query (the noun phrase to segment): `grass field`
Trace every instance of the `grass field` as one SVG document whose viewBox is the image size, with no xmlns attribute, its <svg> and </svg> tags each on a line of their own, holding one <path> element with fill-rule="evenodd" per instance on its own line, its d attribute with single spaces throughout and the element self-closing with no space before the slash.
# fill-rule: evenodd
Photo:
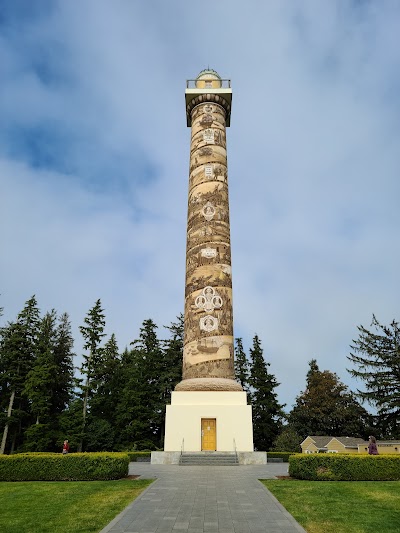
<svg viewBox="0 0 400 533">
<path fill-rule="evenodd" d="M 0 482 L 0 532 L 5 533 L 84 533 L 98 532 L 142 492 L 152 482 L 148 480 L 117 480 L 117 481 L 65 482 Z"/>
<path fill-rule="evenodd" d="M 400 533 L 400 482 L 377 482 L 373 481 L 365 482 L 346 482 L 282 480 L 261 480 L 280 502 L 309 533 Z"/>
</svg>

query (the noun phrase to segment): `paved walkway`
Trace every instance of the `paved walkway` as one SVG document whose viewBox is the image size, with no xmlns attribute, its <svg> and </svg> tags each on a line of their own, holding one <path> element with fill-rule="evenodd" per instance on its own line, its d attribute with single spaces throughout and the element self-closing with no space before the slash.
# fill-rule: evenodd
<svg viewBox="0 0 400 533">
<path fill-rule="evenodd" d="M 137 474 L 144 478 L 156 478 L 155 482 L 107 526 L 99 533 L 271 533 L 296 533 L 305 531 L 260 482 L 259 478 L 273 478 L 278 475 L 287 475 L 287 463 L 272 463 L 262 466 L 198 466 L 152 465 L 148 463 L 130 463 L 130 474 Z"/>
</svg>

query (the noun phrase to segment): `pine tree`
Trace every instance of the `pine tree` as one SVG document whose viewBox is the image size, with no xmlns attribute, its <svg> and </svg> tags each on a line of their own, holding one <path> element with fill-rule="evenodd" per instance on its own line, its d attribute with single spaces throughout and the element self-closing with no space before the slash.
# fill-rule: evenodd
<svg viewBox="0 0 400 533">
<path fill-rule="evenodd" d="M 95 392 L 91 400 L 90 405 L 91 416 L 95 418 L 100 418 L 112 422 L 113 420 L 116 400 L 115 396 L 116 378 L 120 363 L 118 347 L 115 335 L 113 333 L 106 343 L 101 353 L 101 357 L 98 361 L 93 373 L 92 386 Z"/>
<path fill-rule="evenodd" d="M 54 377 L 57 372 L 57 367 L 54 358 L 55 335 L 56 313 L 53 309 L 51 312 L 46 314 L 39 324 L 38 336 L 35 350 L 36 354 L 34 363 L 25 380 L 23 392 L 28 399 L 30 404 L 30 409 L 35 418 L 35 424 L 43 423 L 49 419 L 51 415 L 51 407 L 53 392 L 53 385 Z"/>
<path fill-rule="evenodd" d="M 116 409 L 114 425 L 115 431 L 115 444 L 117 449 L 132 449 L 137 433 L 141 431 L 138 429 L 138 423 L 140 419 L 141 413 L 140 405 L 143 400 L 141 390 L 142 386 L 142 382 L 138 355 L 136 351 L 126 348 L 121 355 L 121 361 L 118 376 L 118 399 Z"/>
<path fill-rule="evenodd" d="M 259 339 L 256 334 L 253 339 L 253 344 L 250 353 L 251 358 L 250 371 L 251 398 L 253 409 L 253 431 L 254 445 L 257 450 L 269 450 L 273 442 L 279 433 L 281 429 L 284 416 L 283 409 L 283 405 L 278 404 L 277 395 L 275 389 L 279 384 L 276 380 L 275 376 L 269 373 L 268 369 L 270 364 L 266 362 L 263 356 L 263 350 Z"/>
<path fill-rule="evenodd" d="M 162 387 L 162 400 L 165 404 L 169 404 L 171 400 L 171 393 L 175 387 L 182 379 L 183 348 L 184 336 L 184 318 L 182 314 L 177 317 L 177 322 L 172 322 L 170 326 L 165 327 L 170 331 L 171 335 L 169 339 L 162 342 L 163 348 L 163 373 L 161 381 Z"/>
<path fill-rule="evenodd" d="M 104 312 L 102 308 L 100 299 L 98 299 L 92 309 L 90 309 L 84 320 L 85 325 L 80 327 L 80 331 L 85 341 L 83 348 L 89 352 L 83 355 L 84 360 L 81 369 L 81 373 L 86 376 L 83 388 L 82 428 L 82 437 L 77 449 L 81 453 L 83 446 L 83 442 L 86 426 L 86 421 L 89 398 L 91 394 L 91 380 L 95 373 L 95 370 L 98 365 L 102 355 L 102 350 L 100 346 L 101 340 L 104 336 L 105 318 Z"/>
<path fill-rule="evenodd" d="M 161 343 L 157 336 L 157 326 L 150 318 L 143 322 L 140 332 L 139 339 L 133 343 L 135 349 L 137 353 L 140 374 L 142 375 L 142 384 L 141 388 L 145 398 L 146 406 L 141 417 L 143 428 L 148 428 L 144 430 L 141 441 L 147 439 L 158 446 L 162 439 L 161 431 L 163 414 L 165 407 L 163 396 L 164 390 L 164 355 L 161 347 Z"/>
<path fill-rule="evenodd" d="M 57 417 L 66 409 L 70 402 L 73 395 L 73 391 L 75 383 L 74 376 L 74 372 L 73 357 L 74 359 L 73 346 L 74 342 L 71 330 L 71 325 L 68 313 L 64 313 L 59 316 L 55 339 L 54 357 L 57 368 L 57 373 L 55 377 L 55 385 L 52 403 L 52 411 Z"/>
<path fill-rule="evenodd" d="M 57 442 L 57 449 L 61 452 L 63 440 L 68 439 L 71 451 L 77 451 L 82 439 L 82 415 L 83 401 L 82 397 L 74 396 L 66 408 L 61 412 L 59 419 L 59 438 Z"/>
<path fill-rule="evenodd" d="M 236 379 L 242 386 L 244 391 L 248 392 L 249 388 L 250 368 L 249 361 L 244 351 L 243 346 L 242 339 L 237 337 L 236 341 L 235 352 L 235 363 L 234 361 Z"/>
<path fill-rule="evenodd" d="M 309 435 L 349 436 L 358 437 L 364 437 L 369 427 L 369 416 L 365 409 L 358 403 L 351 392 L 339 379 L 337 375 L 329 371 L 320 371 L 317 362 L 314 358 L 310 363 L 306 378 L 306 389 L 296 398 L 296 402 L 289 416 L 289 425 L 304 438 Z"/>
<path fill-rule="evenodd" d="M 172 387 L 178 379 L 179 372 L 170 367 L 171 357 L 176 360 L 179 349 L 180 326 L 173 335 L 177 338 L 167 346 L 157 337 L 157 325 L 149 319 L 144 321 L 140 330 L 139 338 L 130 344 L 134 347 L 130 350 L 125 350 L 121 358 L 121 364 L 120 383 L 121 389 L 116 418 L 117 422 L 118 448 L 127 447 L 137 449 L 154 449 L 162 443 L 165 414 L 165 404 Z"/>
<path fill-rule="evenodd" d="M 372 325 L 375 331 L 371 331 L 362 326 L 358 327 L 359 335 L 358 339 L 353 340 L 352 351 L 348 358 L 356 368 L 348 370 L 352 376 L 364 382 L 366 391 L 357 390 L 357 396 L 377 408 L 377 431 L 387 438 L 400 438 L 400 330 L 399 323 L 393 320 L 389 326 L 382 325 L 373 314 Z"/>
<path fill-rule="evenodd" d="M 92 377 L 92 393 L 90 403 L 90 413 L 88 417 L 88 423 L 86 441 L 86 447 L 87 451 L 102 451 L 111 450 L 114 445 L 114 438 L 115 432 L 114 427 L 116 406 L 118 401 L 118 381 L 120 361 L 117 342 L 114 333 L 106 343 L 101 353 L 101 357 L 98 361 L 96 366 L 93 370 Z"/>
<path fill-rule="evenodd" d="M 25 426 L 30 422 L 29 405 L 23 394 L 26 377 L 35 362 L 36 354 L 36 346 L 39 328 L 39 311 L 35 296 L 32 296 L 27 302 L 14 323 L 9 323 L 7 327 L 2 329 L 1 336 L 0 355 L 2 362 L 0 367 L 4 373 L 1 379 L 2 383 L 7 383 L 6 397 L 8 402 L 6 419 L 4 423 L 2 441 L 0 448 L 0 454 L 4 453 L 6 449 L 9 430 L 12 429 L 11 453 L 20 444 Z"/>
<path fill-rule="evenodd" d="M 5 327 L 1 329 L 0 357 L 1 387 L 1 394 L 0 398 L 1 406 L 1 427 L 3 431 L 2 440 L 0 448 L 0 455 L 5 453 L 9 430 L 17 421 L 14 422 L 13 411 L 16 394 L 21 385 L 21 375 L 23 366 L 18 360 L 18 342 L 20 331 L 15 323 L 10 323 Z"/>
<path fill-rule="evenodd" d="M 160 426 L 158 447 L 163 448 L 164 442 L 166 405 L 171 403 L 171 394 L 175 387 L 182 379 L 183 346 L 184 338 L 184 318 L 182 314 L 177 317 L 178 322 L 172 322 L 171 325 L 166 327 L 172 335 L 169 339 L 162 342 L 162 373 L 160 383 L 161 388 L 160 403 Z"/>
<path fill-rule="evenodd" d="M 23 394 L 27 399 L 29 403 L 31 412 L 34 417 L 31 424 L 24 433 L 24 449 L 31 451 L 45 451 L 51 448 L 51 443 L 54 436 L 51 433 L 51 408 L 53 393 L 53 384 L 57 369 L 54 359 L 55 327 L 56 317 L 54 309 L 51 313 L 47 313 L 41 321 L 39 325 L 39 331 L 36 346 L 36 355 L 34 363 L 31 369 L 27 374 L 23 390 Z"/>
<path fill-rule="evenodd" d="M 26 379 L 24 389 L 24 393 L 30 404 L 30 408 L 35 420 L 25 433 L 24 449 L 31 451 L 53 451 L 60 439 L 59 418 L 69 401 L 71 396 L 73 387 L 72 338 L 67 314 L 62 315 L 57 326 L 57 311 L 53 310 L 44 316 L 40 323 L 35 362 Z"/>
</svg>

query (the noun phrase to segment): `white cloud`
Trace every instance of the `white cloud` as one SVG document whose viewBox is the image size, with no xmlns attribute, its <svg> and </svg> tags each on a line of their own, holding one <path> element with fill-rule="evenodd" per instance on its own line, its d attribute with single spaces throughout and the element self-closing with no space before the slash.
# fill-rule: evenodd
<svg viewBox="0 0 400 533">
<path fill-rule="evenodd" d="M 169 324 L 183 308 L 185 235 L 190 130 L 186 130 L 184 102 L 185 79 L 194 77 L 208 64 L 233 81 L 233 120 L 228 136 L 234 287 L 235 334 L 243 336 L 247 347 L 256 331 L 280 383 L 279 398 L 289 405 L 304 386 L 308 360 L 316 356 L 321 367 L 335 371 L 354 389 L 356 385 L 346 374 L 346 355 L 358 324 L 368 325 L 373 312 L 384 323 L 399 317 L 396 287 L 400 261 L 397 243 L 399 182 L 399 52 L 397 32 L 400 10 L 395 2 L 370 3 L 309 1 L 298 4 L 252 1 L 242 8 L 224 0 L 207 7 L 175 1 L 145 3 L 122 1 L 82 1 L 78 10 L 70 2 L 56 2 L 49 11 L 4 27 L 0 48 L 2 62 L 0 110 L 4 119 L 0 128 L 1 240 L 0 291 L 6 319 L 13 319 L 34 292 L 43 311 L 52 308 L 70 313 L 79 347 L 78 327 L 95 300 L 100 297 L 106 310 L 109 334 L 114 331 L 122 348 L 137 335 L 142 320 L 151 316 L 159 326 Z"/>
</svg>

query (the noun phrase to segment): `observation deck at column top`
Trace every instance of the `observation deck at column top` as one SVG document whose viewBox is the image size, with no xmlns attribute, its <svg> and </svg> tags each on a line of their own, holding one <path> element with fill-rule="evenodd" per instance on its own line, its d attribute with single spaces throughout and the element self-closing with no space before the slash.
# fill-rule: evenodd
<svg viewBox="0 0 400 533">
<path fill-rule="evenodd" d="M 217 72 L 211 69 L 207 69 L 200 72 L 196 79 L 190 79 L 186 81 L 186 88 L 185 92 L 186 108 L 188 110 L 193 100 L 201 96 L 208 95 L 218 96 L 227 102 L 228 110 L 226 120 L 226 126 L 230 127 L 230 110 L 232 99 L 231 79 L 222 79 Z M 191 113 L 187 113 L 187 126 L 191 127 Z"/>
</svg>

